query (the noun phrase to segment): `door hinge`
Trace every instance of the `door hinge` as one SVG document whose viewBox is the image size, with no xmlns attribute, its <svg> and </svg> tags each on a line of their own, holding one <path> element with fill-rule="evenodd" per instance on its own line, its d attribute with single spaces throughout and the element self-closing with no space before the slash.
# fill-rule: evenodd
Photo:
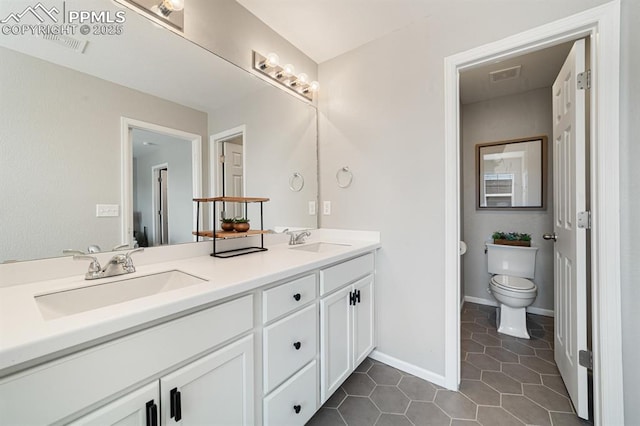
<svg viewBox="0 0 640 426">
<path fill-rule="evenodd" d="M 590 89 L 591 87 L 591 73 L 590 69 L 578 74 L 576 79 L 577 83 L 577 89 L 580 90 Z"/>
<path fill-rule="evenodd" d="M 589 369 L 593 369 L 593 356 L 591 351 L 587 350 L 580 350 L 578 355 L 579 355 L 578 359 L 580 367 L 581 366 Z"/>
<path fill-rule="evenodd" d="M 591 213 L 592 212 L 588 211 L 577 212 L 577 224 L 578 228 L 583 229 L 591 229 Z"/>
<path fill-rule="evenodd" d="M 219 161 L 221 164 L 225 163 L 225 155 L 220 155 L 219 157 Z"/>
</svg>

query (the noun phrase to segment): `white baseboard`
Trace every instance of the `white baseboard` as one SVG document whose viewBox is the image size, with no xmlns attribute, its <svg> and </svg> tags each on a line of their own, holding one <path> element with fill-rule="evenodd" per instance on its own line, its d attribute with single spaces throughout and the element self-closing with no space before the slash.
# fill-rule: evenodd
<svg viewBox="0 0 640 426">
<path fill-rule="evenodd" d="M 406 362 L 385 354 L 377 350 L 375 350 L 368 356 L 375 360 L 388 365 L 402 371 L 430 382 L 439 386 L 445 387 L 445 377 Z"/>
<path fill-rule="evenodd" d="M 500 306 L 495 300 L 486 299 L 475 297 L 469 296 L 465 296 L 463 300 L 468 302 L 473 303 L 490 306 Z M 527 307 L 527 312 L 530 313 L 550 317 L 554 317 L 554 312 L 555 311 L 536 307 L 529 306 L 531 307 Z"/>
</svg>

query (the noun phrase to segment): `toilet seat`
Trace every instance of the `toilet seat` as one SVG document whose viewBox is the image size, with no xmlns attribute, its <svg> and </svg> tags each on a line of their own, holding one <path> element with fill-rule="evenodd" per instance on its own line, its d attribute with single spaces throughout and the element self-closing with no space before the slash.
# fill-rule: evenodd
<svg viewBox="0 0 640 426">
<path fill-rule="evenodd" d="M 528 293 L 537 290 L 536 285 L 531 281 L 524 278 L 506 275 L 496 275 L 491 278 L 491 284 L 498 288 L 510 291 L 517 292 L 524 292 Z"/>
</svg>

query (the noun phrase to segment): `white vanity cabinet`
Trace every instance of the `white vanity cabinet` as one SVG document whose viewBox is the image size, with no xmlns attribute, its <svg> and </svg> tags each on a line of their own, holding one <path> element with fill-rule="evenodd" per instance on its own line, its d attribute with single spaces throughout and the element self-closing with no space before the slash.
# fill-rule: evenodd
<svg viewBox="0 0 640 426">
<path fill-rule="evenodd" d="M 318 346 L 318 335 L 317 272 L 263 291 L 263 319 L 265 323 L 263 331 L 263 390 L 265 396 L 263 402 L 263 426 L 283 426 L 304 425 L 313 415 L 318 407 L 318 372 L 317 368 Z"/>
<path fill-rule="evenodd" d="M 374 295 L 373 291 L 374 277 L 374 259 L 372 253 L 360 257 L 320 271 L 321 283 L 320 318 L 321 352 L 320 361 L 321 379 L 321 404 L 325 402 L 375 347 L 374 322 Z"/>
</svg>

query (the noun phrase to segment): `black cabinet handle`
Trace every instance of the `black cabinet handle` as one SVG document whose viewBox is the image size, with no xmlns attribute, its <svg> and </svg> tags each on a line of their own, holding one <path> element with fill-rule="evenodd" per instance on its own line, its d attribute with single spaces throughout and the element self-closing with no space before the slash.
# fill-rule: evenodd
<svg viewBox="0 0 640 426">
<path fill-rule="evenodd" d="M 175 388 L 170 391 L 170 417 L 175 419 L 176 423 L 181 420 L 181 393 Z"/>
<path fill-rule="evenodd" d="M 293 408 L 296 414 L 299 414 L 301 410 L 301 405 L 294 405 Z"/>
<path fill-rule="evenodd" d="M 301 297 L 301 294 L 299 293 L 297 293 L 293 295 L 293 297 L 296 301 L 300 301 Z"/>
<path fill-rule="evenodd" d="M 354 305 L 361 302 L 360 295 L 360 290 L 357 290 L 354 294 L 355 298 L 354 303 Z"/>
<path fill-rule="evenodd" d="M 155 404 L 154 400 L 153 400 L 146 402 L 146 426 L 158 426 L 158 421 L 157 404 Z"/>
<path fill-rule="evenodd" d="M 294 348 L 297 350 L 299 350 L 301 347 L 301 342 L 298 341 L 298 342 L 293 343 Z"/>
</svg>

